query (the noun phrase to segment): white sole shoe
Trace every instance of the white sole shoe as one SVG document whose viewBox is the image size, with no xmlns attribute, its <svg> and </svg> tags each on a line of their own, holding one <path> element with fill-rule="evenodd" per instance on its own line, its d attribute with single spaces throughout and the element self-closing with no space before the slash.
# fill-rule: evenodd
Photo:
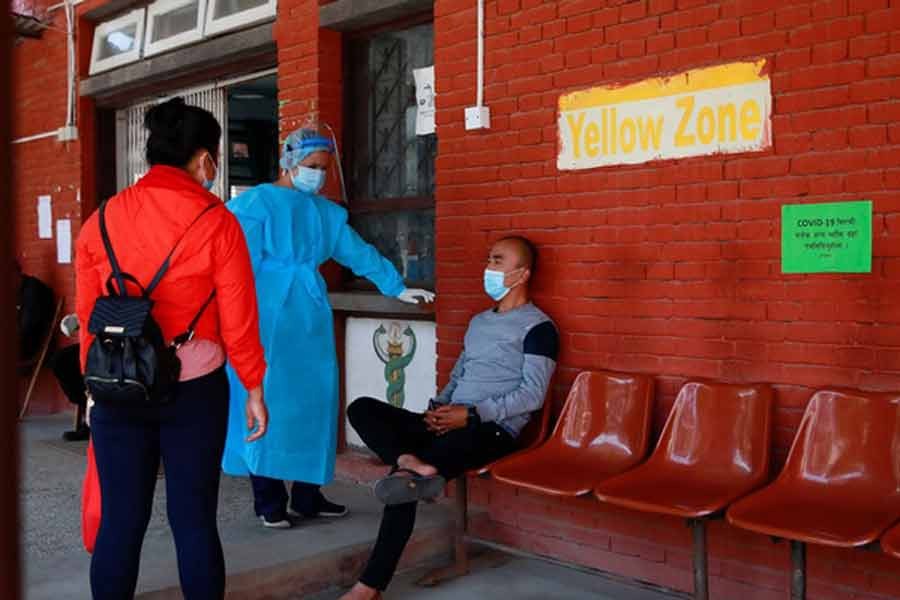
<svg viewBox="0 0 900 600">
<path fill-rule="evenodd" d="M 286 519 L 281 520 L 277 521 L 269 521 L 263 516 L 259 516 L 260 519 L 264 527 L 268 528 L 277 529 L 288 529 L 292 527 L 291 522 Z"/>
<path fill-rule="evenodd" d="M 345 507 L 342 512 L 326 511 L 321 511 L 312 517 L 309 518 L 340 518 L 349 514 L 349 510 Z M 288 508 L 288 515 L 293 518 L 300 519 L 306 519 L 307 517 Z"/>
</svg>

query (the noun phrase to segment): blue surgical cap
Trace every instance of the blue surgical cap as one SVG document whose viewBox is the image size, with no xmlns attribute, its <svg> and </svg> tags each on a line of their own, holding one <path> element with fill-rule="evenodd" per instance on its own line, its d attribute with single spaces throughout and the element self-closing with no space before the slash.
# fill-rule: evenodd
<svg viewBox="0 0 900 600">
<path fill-rule="evenodd" d="M 280 164 L 283 169 L 288 170 L 293 168 L 309 155 L 319 151 L 334 153 L 334 146 L 332 140 L 322 136 L 316 129 L 302 128 L 290 133 L 284 143 Z"/>
</svg>

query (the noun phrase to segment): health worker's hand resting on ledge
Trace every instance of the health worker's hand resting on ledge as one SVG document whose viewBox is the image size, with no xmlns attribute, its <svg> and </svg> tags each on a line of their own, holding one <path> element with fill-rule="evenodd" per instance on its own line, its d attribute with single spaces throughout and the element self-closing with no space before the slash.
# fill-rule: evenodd
<svg viewBox="0 0 900 600">
<path fill-rule="evenodd" d="M 420 298 L 423 303 L 430 303 L 434 301 L 435 297 L 435 293 L 424 289 L 414 288 L 407 288 L 395 298 L 403 302 L 411 304 L 420 304 Z"/>
</svg>

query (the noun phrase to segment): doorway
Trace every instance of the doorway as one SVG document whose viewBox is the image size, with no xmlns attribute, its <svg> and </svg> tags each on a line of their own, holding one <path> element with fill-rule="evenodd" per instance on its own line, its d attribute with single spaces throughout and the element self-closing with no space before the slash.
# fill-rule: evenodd
<svg viewBox="0 0 900 600">
<path fill-rule="evenodd" d="M 220 170 L 212 191 L 225 202 L 255 185 L 273 181 L 278 174 L 278 108 L 276 75 L 270 71 L 231 80 L 168 93 L 163 96 L 144 100 L 116 111 L 116 148 L 115 155 L 117 190 L 133 185 L 148 169 L 145 154 L 148 133 L 144 126 L 144 116 L 148 108 L 175 96 L 182 96 L 187 104 L 198 106 L 210 111 L 222 125 L 223 134 L 220 146 Z"/>
<path fill-rule="evenodd" d="M 245 82 L 228 88 L 228 123 L 227 134 L 228 164 L 228 199 L 232 199 L 244 191 L 257 185 L 274 181 L 278 175 L 279 146 L 278 141 L 278 109 L 276 75 Z"/>
</svg>

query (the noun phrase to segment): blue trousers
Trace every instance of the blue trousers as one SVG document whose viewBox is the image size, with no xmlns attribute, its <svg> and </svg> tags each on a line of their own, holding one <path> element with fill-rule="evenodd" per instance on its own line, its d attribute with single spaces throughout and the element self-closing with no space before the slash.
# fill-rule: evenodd
<svg viewBox="0 0 900 600">
<path fill-rule="evenodd" d="M 142 543 L 151 514 L 158 469 L 161 459 L 165 470 L 168 518 L 175 541 L 181 587 L 185 600 L 219 600 L 224 597 L 225 565 L 216 520 L 221 459 L 226 436 L 229 400 L 228 380 L 223 368 L 208 375 L 178 384 L 173 401 L 163 406 L 121 406 L 97 405 L 92 409 L 91 425 L 102 498 L 102 515 L 90 572 L 93 600 L 127 600 L 133 598 L 137 580 Z"/>
<path fill-rule="evenodd" d="M 250 474 L 250 478 L 254 497 L 254 508 L 257 515 L 270 517 L 286 511 L 289 500 L 285 484 L 282 480 Z M 304 482 L 293 482 L 291 487 L 290 506 L 293 511 L 304 516 L 314 516 L 318 511 L 323 499 L 318 485 Z"/>
</svg>

